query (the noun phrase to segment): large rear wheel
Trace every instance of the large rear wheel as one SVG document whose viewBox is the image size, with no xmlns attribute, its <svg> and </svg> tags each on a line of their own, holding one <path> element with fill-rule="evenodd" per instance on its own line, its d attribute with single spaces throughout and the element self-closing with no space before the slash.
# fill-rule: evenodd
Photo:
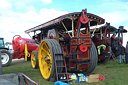
<svg viewBox="0 0 128 85">
<path fill-rule="evenodd" d="M 83 73 L 86 74 L 90 74 L 96 67 L 98 61 L 98 57 L 97 50 L 93 42 L 92 41 L 92 45 L 89 52 L 91 53 L 89 53 L 90 55 L 90 61 L 89 68 Z"/>
<path fill-rule="evenodd" d="M 40 43 L 39 50 L 39 56 L 38 54 L 39 60 L 39 65 L 40 71 L 42 75 L 43 78 L 47 80 L 50 80 L 51 78 L 55 78 L 56 74 L 55 76 L 55 68 L 54 61 L 55 63 L 54 58 L 57 59 L 62 59 L 63 58 L 62 55 L 53 55 L 56 53 L 62 53 L 60 44 L 59 44 L 57 40 L 53 39 L 46 39 L 44 40 Z M 63 62 L 56 62 L 57 66 L 59 66 L 63 64 Z M 57 68 L 59 69 L 57 70 L 62 72 L 63 69 L 61 68 Z"/>
</svg>

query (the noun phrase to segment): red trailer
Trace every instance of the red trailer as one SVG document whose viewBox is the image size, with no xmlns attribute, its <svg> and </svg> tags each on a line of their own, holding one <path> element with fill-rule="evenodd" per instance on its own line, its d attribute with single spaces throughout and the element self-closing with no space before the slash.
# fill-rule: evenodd
<svg viewBox="0 0 128 85">
<path fill-rule="evenodd" d="M 13 59 L 16 59 L 25 58 L 26 61 L 29 56 L 30 58 L 31 52 L 35 50 L 36 51 L 38 51 L 38 43 L 37 45 L 35 41 L 31 39 L 23 38 L 19 35 L 15 35 L 13 38 L 12 43 L 14 52 L 12 53 Z"/>
</svg>

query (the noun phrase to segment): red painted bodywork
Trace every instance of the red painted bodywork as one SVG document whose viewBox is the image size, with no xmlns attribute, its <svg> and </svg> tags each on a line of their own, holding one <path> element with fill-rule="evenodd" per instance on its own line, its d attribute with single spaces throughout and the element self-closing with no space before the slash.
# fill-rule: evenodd
<svg viewBox="0 0 128 85">
<path fill-rule="evenodd" d="M 14 51 L 12 55 L 13 57 L 13 59 L 19 58 L 17 59 L 24 58 L 25 54 L 24 52 L 25 50 L 25 44 L 27 44 L 27 48 L 30 55 L 31 53 L 31 52 L 35 50 L 36 51 L 38 51 L 38 46 L 35 42 L 35 41 L 31 39 L 23 38 L 19 35 L 15 35 L 13 38 L 12 42 L 13 48 Z"/>
<path fill-rule="evenodd" d="M 68 68 L 68 69 L 72 70 L 74 69 L 80 72 L 80 71 L 84 71 L 89 68 L 89 64 L 81 64 L 77 65 L 76 63 L 71 63 L 74 62 L 81 62 L 87 59 L 89 59 L 89 50 L 91 46 L 91 39 L 89 30 L 88 23 L 83 23 L 85 25 L 85 29 L 83 33 L 80 31 L 80 27 L 82 23 L 82 21 L 79 19 L 77 23 L 77 25 L 75 29 L 75 31 L 74 35 L 75 33 L 74 37 L 70 38 L 69 36 L 67 37 L 68 36 L 64 36 L 65 38 L 69 38 L 70 42 L 69 41 L 70 45 L 70 52 L 67 51 L 68 47 L 69 46 L 64 46 L 64 51 L 67 57 L 71 57 L 69 56 L 74 55 L 72 59 L 69 59 L 68 63 L 69 62 L 67 66 Z M 80 49 L 80 45 L 84 45 L 82 46 L 86 45 L 87 50 L 84 52 L 83 53 Z M 88 19 L 86 16 L 87 20 L 88 20 Z M 75 52 L 72 52 L 73 51 Z"/>
</svg>

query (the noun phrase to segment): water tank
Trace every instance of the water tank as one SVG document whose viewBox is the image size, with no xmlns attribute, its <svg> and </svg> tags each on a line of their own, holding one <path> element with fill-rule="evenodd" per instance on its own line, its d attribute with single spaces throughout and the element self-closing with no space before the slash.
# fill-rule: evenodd
<svg viewBox="0 0 128 85">
<path fill-rule="evenodd" d="M 12 42 L 14 53 L 15 51 L 19 51 L 19 53 L 20 53 L 24 52 L 25 48 L 25 44 L 27 44 L 28 53 L 29 52 L 31 52 L 35 50 L 38 51 L 38 46 L 35 41 L 31 39 L 23 38 L 19 35 L 15 35 L 13 38 Z"/>
</svg>

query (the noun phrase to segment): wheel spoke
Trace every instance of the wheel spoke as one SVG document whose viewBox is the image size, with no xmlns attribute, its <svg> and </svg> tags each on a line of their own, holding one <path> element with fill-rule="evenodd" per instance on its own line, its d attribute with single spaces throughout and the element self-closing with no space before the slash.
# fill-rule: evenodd
<svg viewBox="0 0 128 85">
<path fill-rule="evenodd" d="M 49 66 L 45 69 L 45 73 L 50 73 L 48 72 L 47 72 L 49 68 Z"/>
<path fill-rule="evenodd" d="M 35 65 L 35 60 L 33 60 L 32 61 Z"/>
<path fill-rule="evenodd" d="M 50 60 L 49 65 L 52 66 L 52 60 Z"/>
<path fill-rule="evenodd" d="M 48 48 L 47 50 L 44 48 L 42 48 L 43 52 L 51 54 L 50 50 Z"/>
<path fill-rule="evenodd" d="M 44 46 L 48 49 L 50 48 L 48 46 L 45 42 Z"/>
<path fill-rule="evenodd" d="M 32 61 L 35 61 L 35 58 L 33 56 Z"/>
<path fill-rule="evenodd" d="M 42 47 L 43 52 L 47 53 L 47 51 L 43 48 Z"/>
<path fill-rule="evenodd" d="M 43 50 L 41 55 L 43 55 L 42 58 L 43 58 L 48 55 L 51 61 L 51 53 L 42 48 L 42 50 Z M 47 54 L 42 53 L 45 52 Z"/>
<path fill-rule="evenodd" d="M 35 62 L 32 63 L 35 65 Z"/>
<path fill-rule="evenodd" d="M 45 73 L 48 77 L 51 72 L 51 66 L 47 66 L 46 71 L 45 69 Z"/>
<path fill-rule="evenodd" d="M 32 59 L 33 62 L 35 62 L 35 59 Z"/>
<path fill-rule="evenodd" d="M 45 63 L 41 66 L 43 67 L 48 63 Z"/>
</svg>

